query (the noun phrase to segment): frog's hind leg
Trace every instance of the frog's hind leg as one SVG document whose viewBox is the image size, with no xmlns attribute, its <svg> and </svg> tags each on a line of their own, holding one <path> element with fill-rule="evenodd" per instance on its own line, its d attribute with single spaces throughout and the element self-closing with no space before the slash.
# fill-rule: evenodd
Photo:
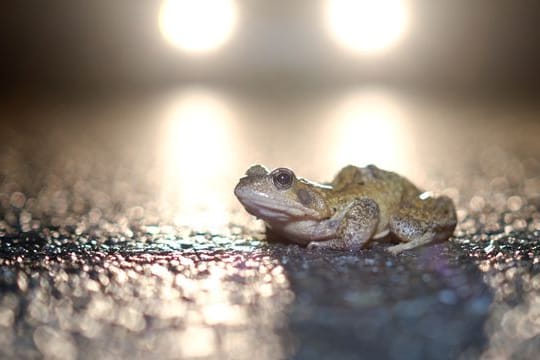
<svg viewBox="0 0 540 360">
<path fill-rule="evenodd" d="M 423 200 L 419 199 L 409 206 L 402 209 L 390 219 L 390 231 L 397 236 L 402 243 L 386 249 L 391 253 L 395 254 L 431 243 L 446 241 L 452 234 L 457 223 L 455 210 L 451 199 L 445 196 L 437 198 L 430 198 Z"/>
</svg>

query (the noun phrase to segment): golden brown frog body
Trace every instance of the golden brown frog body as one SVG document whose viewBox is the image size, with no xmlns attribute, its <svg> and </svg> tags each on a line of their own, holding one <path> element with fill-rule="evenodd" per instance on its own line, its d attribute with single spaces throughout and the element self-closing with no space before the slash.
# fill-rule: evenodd
<svg viewBox="0 0 540 360">
<path fill-rule="evenodd" d="M 348 166 L 342 169 L 329 185 L 317 184 L 301 178 L 297 178 L 291 170 L 279 167 L 271 172 L 261 165 L 251 166 L 235 188 L 235 194 L 248 212 L 262 219 L 271 230 L 294 242 L 305 245 L 309 248 L 328 248 L 357 250 L 365 247 L 371 240 L 381 238 L 392 232 L 401 243 L 388 248 L 389 252 L 396 253 L 433 242 L 446 241 L 452 234 L 456 225 L 456 215 L 453 203 L 448 197 L 443 196 L 435 198 L 421 191 L 407 179 L 393 172 L 382 170 L 373 165 L 363 168 Z"/>
</svg>

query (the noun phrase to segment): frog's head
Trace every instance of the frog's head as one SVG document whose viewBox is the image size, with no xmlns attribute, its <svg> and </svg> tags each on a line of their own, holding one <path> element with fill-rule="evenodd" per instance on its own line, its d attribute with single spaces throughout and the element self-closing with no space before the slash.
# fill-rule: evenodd
<svg viewBox="0 0 540 360">
<path fill-rule="evenodd" d="M 249 213 L 268 222 L 284 222 L 300 220 L 318 220 L 329 216 L 329 210 L 325 201 L 322 188 L 302 178 L 297 178 L 291 170 L 286 168 L 278 168 L 270 172 L 264 167 L 260 165 L 254 165 L 248 169 L 245 176 L 241 178 L 234 191 L 236 196 Z"/>
</svg>

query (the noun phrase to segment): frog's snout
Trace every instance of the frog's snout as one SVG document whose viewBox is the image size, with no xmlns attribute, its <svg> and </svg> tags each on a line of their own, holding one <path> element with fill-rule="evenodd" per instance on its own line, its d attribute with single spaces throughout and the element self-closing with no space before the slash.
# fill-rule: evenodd
<svg viewBox="0 0 540 360">
<path fill-rule="evenodd" d="M 240 199 L 240 198 L 245 197 L 245 196 L 247 192 L 247 186 L 248 176 L 240 178 L 240 179 L 237 185 L 235 186 L 234 191 L 235 196 Z"/>
</svg>

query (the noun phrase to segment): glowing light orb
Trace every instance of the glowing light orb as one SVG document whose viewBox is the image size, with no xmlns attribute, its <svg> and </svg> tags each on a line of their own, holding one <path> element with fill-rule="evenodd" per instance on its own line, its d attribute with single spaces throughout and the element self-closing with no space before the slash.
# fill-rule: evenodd
<svg viewBox="0 0 540 360">
<path fill-rule="evenodd" d="M 326 23 L 327 27 L 335 41 L 344 47 L 359 53 L 377 53 L 389 47 L 398 41 L 404 34 L 407 28 L 408 15 L 404 0 L 327 0 L 325 9 Z"/>
<path fill-rule="evenodd" d="M 349 164 L 365 166 L 372 163 L 384 169 L 388 169 L 404 173 L 411 173 L 409 150 L 415 146 L 408 143 L 407 128 L 404 126 L 407 118 L 399 101 L 391 93 L 375 90 L 364 90 L 347 94 L 337 105 L 335 111 L 331 114 L 332 131 L 325 131 L 335 141 L 330 147 L 330 157 L 335 162 L 334 167 L 339 168 Z"/>
<path fill-rule="evenodd" d="M 236 25 L 237 19 L 237 7 L 234 0 L 165 0 L 160 8 L 159 23 L 160 29 L 163 35 L 170 43 L 187 52 L 196 53 L 205 53 L 216 49 L 223 45 L 231 36 Z"/>
</svg>

